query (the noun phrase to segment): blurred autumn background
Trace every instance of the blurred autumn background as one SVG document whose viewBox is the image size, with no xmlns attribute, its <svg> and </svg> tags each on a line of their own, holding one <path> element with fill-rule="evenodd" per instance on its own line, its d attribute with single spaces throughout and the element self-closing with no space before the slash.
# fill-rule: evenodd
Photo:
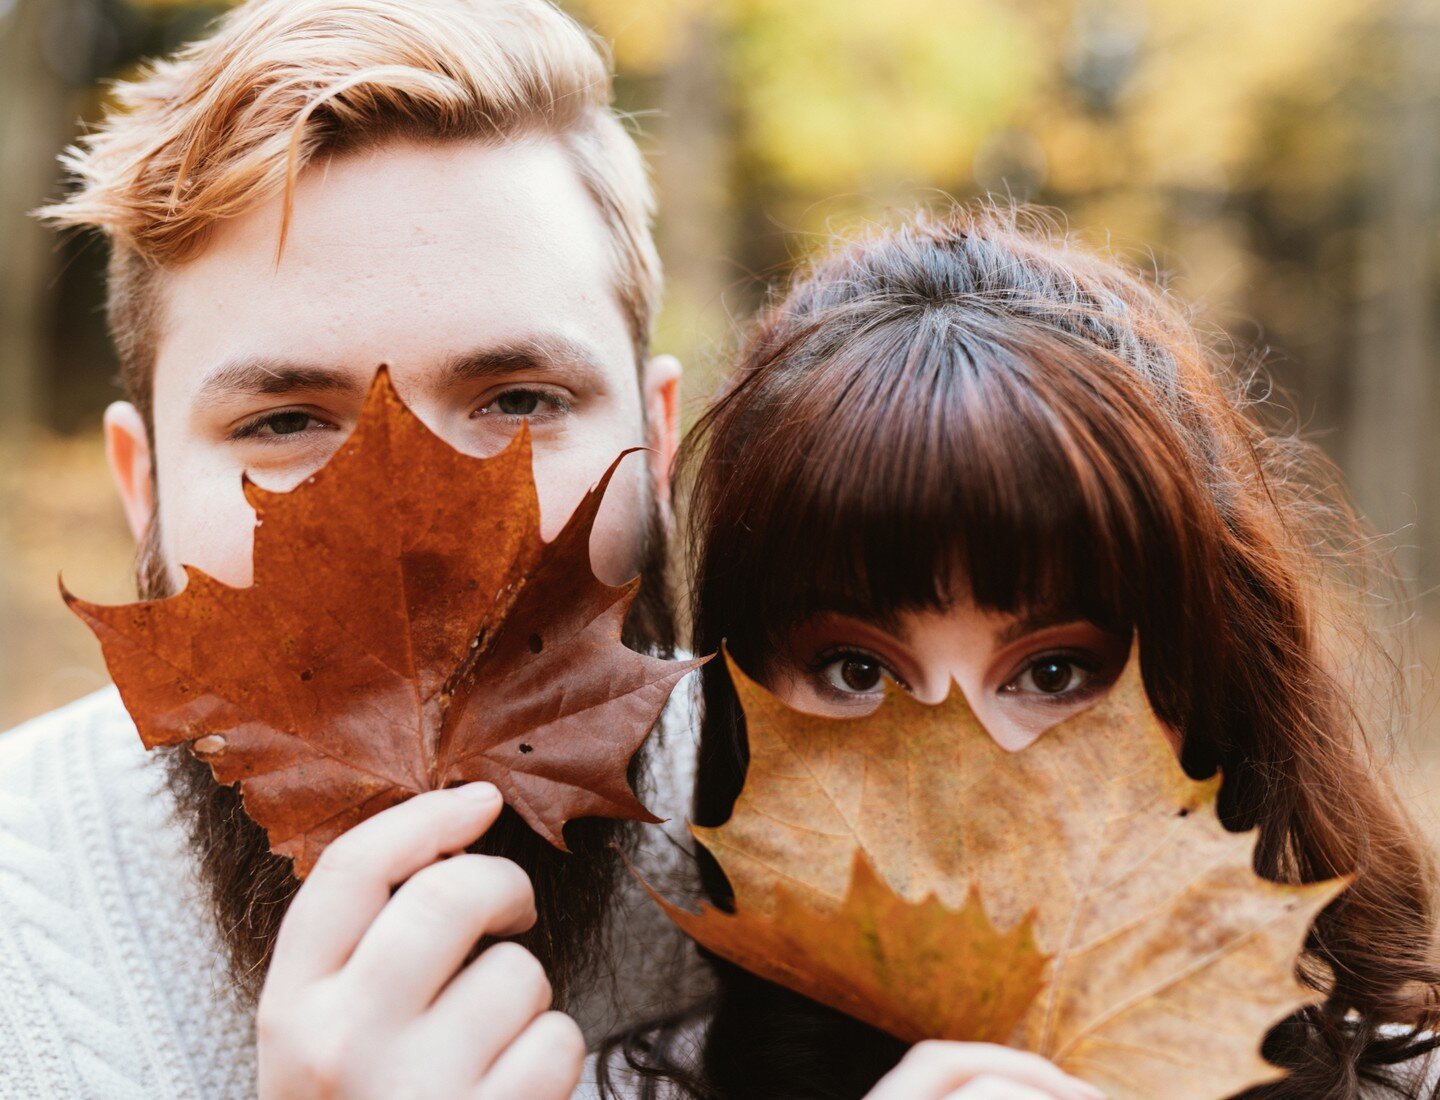
<svg viewBox="0 0 1440 1100">
<path fill-rule="evenodd" d="M 1399 544 L 1399 565 L 1421 593 L 1419 665 L 1433 666 L 1440 640 L 1440 483 L 1434 477 L 1440 412 L 1440 5 L 1423 0 L 715 0 L 570 0 L 567 7 L 614 44 L 621 102 L 642 127 L 662 199 L 661 243 L 670 279 L 658 346 L 688 361 L 691 406 L 716 378 L 733 325 L 752 309 L 764 284 L 832 232 L 902 206 L 991 193 L 1053 205 L 1074 230 L 1161 272 L 1238 343 L 1268 349 L 1269 370 L 1304 426 L 1343 466 L 1369 516 Z M 0 729 L 104 684 L 96 645 L 56 597 L 56 570 L 88 597 L 129 598 L 129 541 L 105 476 L 97 427 L 116 369 L 101 322 L 103 248 L 81 241 L 57 242 L 24 215 L 59 188 L 54 154 L 102 107 L 105 81 L 201 32 L 223 5 L 170 0 L 0 0 Z M 1412 714 L 1417 732 L 1397 749 L 1423 818 L 1440 792 L 1440 728 L 1430 690 Z"/>
</svg>

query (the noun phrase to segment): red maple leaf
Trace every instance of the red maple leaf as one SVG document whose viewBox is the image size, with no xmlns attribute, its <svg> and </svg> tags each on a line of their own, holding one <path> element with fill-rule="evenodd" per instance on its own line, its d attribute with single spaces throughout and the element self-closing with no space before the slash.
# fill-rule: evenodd
<svg viewBox="0 0 1440 1100">
<path fill-rule="evenodd" d="M 589 562 L 590 531 L 618 458 L 550 543 L 542 540 L 527 428 L 494 458 L 467 457 L 434 435 L 401 402 L 382 367 L 351 436 L 324 467 L 290 492 L 275 493 L 246 482 L 245 493 L 256 514 L 253 584 L 235 589 L 188 565 L 185 590 L 167 599 L 104 608 L 61 593 L 99 638 L 112 675 L 147 747 L 187 743 L 225 785 L 239 782 L 245 808 L 303 879 L 326 844 L 363 819 L 423 791 L 479 780 L 492 781 L 531 828 L 562 849 L 565 822 L 585 815 L 657 821 L 636 799 L 625 772 L 678 681 L 700 661 L 668 661 L 629 650 L 620 642 L 623 621 L 640 581 L 613 588 L 595 578 Z"/>
</svg>

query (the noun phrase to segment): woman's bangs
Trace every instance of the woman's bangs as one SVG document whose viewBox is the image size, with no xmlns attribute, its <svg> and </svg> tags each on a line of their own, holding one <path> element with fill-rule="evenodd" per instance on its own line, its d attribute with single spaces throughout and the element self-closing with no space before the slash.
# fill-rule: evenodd
<svg viewBox="0 0 1440 1100">
<path fill-rule="evenodd" d="M 775 515 L 789 530 L 775 532 L 774 545 L 794 548 L 767 571 L 766 616 L 778 631 L 829 609 L 881 619 L 906 611 L 939 609 L 967 598 L 984 609 L 1005 612 L 1057 611 L 1120 627 L 1134 620 L 1130 596 L 1144 567 L 1138 548 L 1156 541 L 1139 530 L 1155 514 L 1145 488 L 1156 476 L 1146 456 L 1114 421 L 1115 411 L 1084 380 L 1088 368 L 1068 346 L 1040 356 L 1031 340 L 1022 354 L 965 333 L 939 315 L 902 343 L 875 337 L 856 341 L 827 362 L 797 394 L 785 426 L 794 455 L 791 484 L 778 487 L 790 505 Z"/>
</svg>

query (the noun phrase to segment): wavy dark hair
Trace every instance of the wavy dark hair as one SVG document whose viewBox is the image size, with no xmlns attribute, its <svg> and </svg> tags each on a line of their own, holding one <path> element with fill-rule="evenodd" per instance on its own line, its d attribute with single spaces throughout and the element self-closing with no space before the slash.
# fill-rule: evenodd
<svg viewBox="0 0 1440 1100">
<path fill-rule="evenodd" d="M 947 606 L 959 596 L 1002 613 L 1057 607 L 1138 635 L 1147 690 L 1158 715 L 1183 734 L 1182 764 L 1196 778 L 1224 770 L 1218 811 L 1230 829 L 1259 829 L 1256 870 L 1273 881 L 1307 882 L 1350 873 L 1355 883 L 1315 921 L 1299 974 L 1326 999 L 1272 1028 L 1262 1052 L 1290 1076 L 1246 1094 L 1250 1098 L 1354 1098 L 1362 1087 L 1419 1096 L 1393 1067 L 1432 1050 L 1440 991 L 1434 948 L 1436 883 L 1428 852 L 1377 764 L 1378 749 L 1396 723 L 1399 669 L 1364 616 L 1389 577 L 1380 547 L 1353 511 L 1336 471 L 1293 434 L 1264 427 L 1232 358 L 1202 338 L 1184 310 L 1152 282 L 1069 241 L 1038 215 L 983 206 L 913 220 L 841 247 L 808 268 L 758 318 L 731 380 L 692 433 L 681 456 L 691 500 L 693 646 L 705 652 L 726 644 L 742 666 L 762 676 L 783 634 L 819 610 L 837 608 L 867 616 Z M 684 1020 L 614 1039 L 606 1061 L 703 1097 L 858 1098 L 904 1053 L 898 1041 L 712 957 L 717 983 L 698 1057 L 682 1057 Z M 745 723 L 722 661 L 707 665 L 694 820 L 712 826 L 728 818 L 747 769 Z M 731 895 L 720 870 L 700 853 L 706 893 L 723 906 Z"/>
</svg>

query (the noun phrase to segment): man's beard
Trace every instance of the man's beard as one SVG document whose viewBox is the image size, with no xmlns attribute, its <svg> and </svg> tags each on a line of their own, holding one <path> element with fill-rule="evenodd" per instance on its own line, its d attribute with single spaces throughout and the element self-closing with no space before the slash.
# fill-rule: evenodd
<svg viewBox="0 0 1440 1100">
<path fill-rule="evenodd" d="M 183 745 L 158 749 L 181 824 L 185 828 L 239 995 L 251 1005 L 258 999 L 283 916 L 299 886 L 289 859 L 271 853 L 265 832 L 243 812 L 239 788 L 216 783 L 210 768 Z M 617 887 L 621 853 L 632 850 L 637 831 L 635 822 L 595 818 L 576 820 L 564 830 L 570 854 L 561 852 L 535 833 L 507 806 L 498 820 L 469 851 L 507 857 L 527 871 L 534 886 L 537 920 L 533 930 L 514 938 L 530 950 L 544 966 L 553 986 L 555 1006 L 564 1008 L 595 973 L 603 958 L 607 920 Z M 674 621 L 666 574 L 666 540 L 657 505 L 647 517 L 641 572 L 643 583 L 627 617 L 623 640 L 634 649 L 668 656 L 674 646 Z M 147 529 L 136 558 L 137 585 L 142 599 L 160 599 L 174 594 L 157 519 Z M 629 776 L 643 802 L 642 780 L 647 749 L 643 745 L 630 764 Z M 489 945 L 482 939 L 471 956 Z"/>
</svg>

